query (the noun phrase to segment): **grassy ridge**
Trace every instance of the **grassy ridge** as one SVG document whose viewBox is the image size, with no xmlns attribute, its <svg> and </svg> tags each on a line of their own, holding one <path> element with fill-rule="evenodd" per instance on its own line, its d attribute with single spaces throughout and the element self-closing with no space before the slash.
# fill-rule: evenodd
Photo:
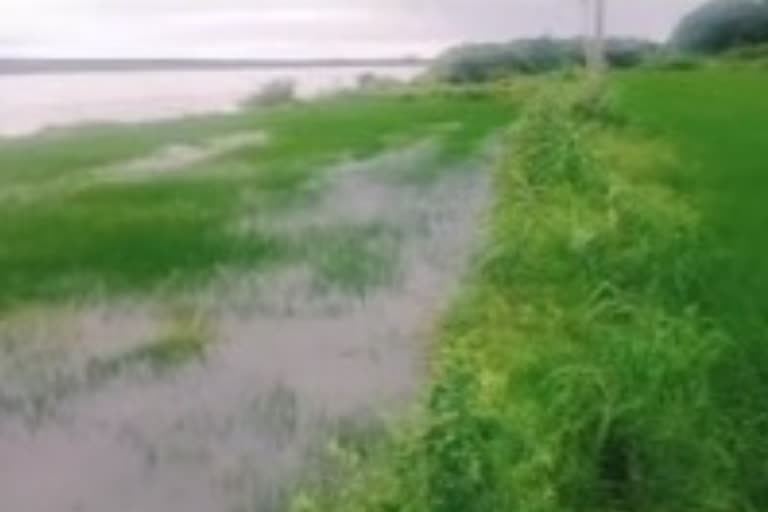
<svg viewBox="0 0 768 512">
<path fill-rule="evenodd" d="M 0 199 L 0 307 L 77 296 L 97 290 L 112 293 L 140 291 L 163 285 L 193 285 L 223 268 L 252 268 L 271 263 L 287 263 L 312 254 L 331 262 L 328 252 L 343 252 L 366 262 L 363 241 L 382 231 L 373 225 L 355 232 L 329 233 L 301 243 L 252 230 L 243 235 L 234 228 L 241 216 L 259 217 L 307 198 L 304 186 L 324 168 L 350 157 L 363 158 L 383 149 L 433 137 L 440 141 L 446 159 L 465 158 L 489 133 L 508 119 L 496 100 L 486 95 L 478 98 L 456 97 L 347 97 L 303 105 L 293 105 L 262 112 L 148 124 L 144 126 L 120 126 L 50 134 L 0 144 L 0 188 L 25 187 L 23 200 Z M 127 179 L 98 180 L 87 177 L 96 167 L 145 154 L 173 142 L 193 143 L 243 130 L 267 132 L 270 141 L 264 146 L 242 148 L 186 169 Z M 362 279 L 367 272 L 360 265 L 347 271 L 318 262 L 324 272 L 344 275 L 349 280 Z"/>
<path fill-rule="evenodd" d="M 756 511 L 768 508 L 765 459 L 768 437 L 762 400 L 768 387 L 764 321 L 757 321 L 768 296 L 739 280 L 745 262 L 756 263 L 744 242 L 756 217 L 738 217 L 759 207 L 729 172 L 755 177 L 760 153 L 751 133 L 740 127 L 726 135 L 720 122 L 727 113 L 764 132 L 768 125 L 758 76 L 718 77 L 720 87 L 734 88 L 743 96 L 728 103 L 718 103 L 715 85 L 699 85 L 712 76 L 639 74 L 620 79 L 620 111 L 593 89 L 568 86 L 543 94 L 521 118 L 511 145 L 516 148 L 497 176 L 497 201 L 491 222 L 491 238 L 471 281 L 439 331 L 433 379 L 422 418 L 381 451 L 350 448 L 344 457 L 353 475 L 343 491 L 327 488 L 314 497 L 299 496 L 295 510 L 472 512 L 501 511 L 550 512 L 581 511 Z M 682 99 L 682 91 L 700 98 L 695 108 Z M 745 150 L 737 155 L 728 153 L 733 146 Z M 767 266 L 752 266 L 757 277 Z M 616 124 L 628 116 L 631 125 Z"/>
</svg>

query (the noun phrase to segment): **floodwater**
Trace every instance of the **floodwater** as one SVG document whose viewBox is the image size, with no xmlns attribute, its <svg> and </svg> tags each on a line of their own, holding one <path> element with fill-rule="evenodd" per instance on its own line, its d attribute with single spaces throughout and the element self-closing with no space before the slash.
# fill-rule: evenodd
<svg viewBox="0 0 768 512">
<path fill-rule="evenodd" d="M 203 70 L 183 71 L 111 72 L 16 75 L 0 75 L 0 136 L 16 136 L 34 133 L 44 128 L 87 122 L 106 121 L 133 122 L 212 112 L 226 112 L 235 110 L 241 102 L 275 79 L 290 78 L 296 83 L 298 96 L 307 98 L 355 85 L 358 77 L 367 72 L 408 81 L 421 71 L 420 66 L 408 67 L 358 68 L 357 67 L 207 71 Z"/>
<path fill-rule="evenodd" d="M 0 359 L 0 510 L 12 512 L 264 512 L 285 510 L 285 493 L 308 472 L 322 472 L 320 451 L 334 435 L 364 430 L 407 404 L 424 382 L 427 341 L 437 316 L 457 285 L 468 258 L 488 194 L 487 160 L 448 170 L 432 183 L 411 183 L 406 177 L 435 162 L 435 147 L 428 143 L 331 168 L 320 183 L 315 200 L 266 219 L 246 210 L 232 228 L 267 230 L 297 238 L 327 226 L 379 223 L 399 236 L 373 240 L 378 254 L 385 253 L 396 261 L 391 279 L 364 292 L 318 285 L 311 266 L 289 265 L 267 273 L 222 275 L 218 282 L 187 299 L 185 307 L 206 324 L 212 339 L 204 356 L 159 373 L 139 367 L 110 372 L 92 372 L 156 336 L 167 314 L 165 299 L 148 297 L 141 301 L 76 304 L 27 313 L 0 326 L 0 342 L 7 348 Z"/>
</svg>

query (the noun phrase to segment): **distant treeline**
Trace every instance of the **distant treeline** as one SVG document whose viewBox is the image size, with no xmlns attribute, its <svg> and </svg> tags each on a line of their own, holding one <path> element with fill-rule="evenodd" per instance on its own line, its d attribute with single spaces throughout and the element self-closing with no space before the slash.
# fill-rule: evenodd
<svg viewBox="0 0 768 512">
<path fill-rule="evenodd" d="M 647 64 L 660 67 L 681 68 L 696 64 L 690 57 L 716 54 L 728 50 L 768 57 L 768 45 L 763 51 L 753 46 L 768 42 L 768 0 L 711 0 L 686 15 L 679 23 L 668 42 L 661 43 L 629 38 L 612 38 L 606 41 L 606 60 L 612 68 L 624 68 Z M 582 66 L 585 59 L 585 41 L 580 38 L 565 39 L 536 38 L 515 40 L 504 43 L 468 44 L 449 49 L 436 59 L 430 68 L 432 78 L 454 82 L 480 82 L 512 74 L 534 74 Z"/>
<path fill-rule="evenodd" d="M 455 82 L 472 82 L 483 81 L 511 74 L 534 74 L 584 65 L 585 55 L 584 40 L 579 38 L 559 39 L 545 37 L 543 38 L 521 39 L 503 43 L 470 44 L 458 46 L 447 51 L 432 63 L 431 74 L 434 78 Z M 658 52 L 660 46 L 656 43 L 645 40 L 629 38 L 612 38 L 606 41 L 606 57 L 609 64 L 614 67 L 631 67 L 637 65 Z"/>
</svg>

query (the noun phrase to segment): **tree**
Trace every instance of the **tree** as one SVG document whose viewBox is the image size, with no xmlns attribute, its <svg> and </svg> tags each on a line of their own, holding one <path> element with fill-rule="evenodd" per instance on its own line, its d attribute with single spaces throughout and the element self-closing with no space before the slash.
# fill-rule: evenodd
<svg viewBox="0 0 768 512">
<path fill-rule="evenodd" d="M 711 0 L 684 17 L 674 32 L 670 43 L 678 50 L 696 53 L 717 53 L 736 46 L 761 43 L 768 43 L 768 0 Z"/>
</svg>

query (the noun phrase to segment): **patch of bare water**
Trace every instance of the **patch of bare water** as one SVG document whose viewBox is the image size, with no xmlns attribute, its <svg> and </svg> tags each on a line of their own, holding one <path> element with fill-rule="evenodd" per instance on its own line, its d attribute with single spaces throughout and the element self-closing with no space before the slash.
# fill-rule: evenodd
<svg viewBox="0 0 768 512">
<path fill-rule="evenodd" d="M 219 283 L 189 300 L 213 326 L 204 359 L 188 361 L 169 372 L 123 372 L 60 396 L 32 423 L 26 410 L 0 405 L 0 510 L 37 512 L 227 512 L 280 510 L 284 492 L 306 467 L 308 455 L 347 423 L 366 422 L 393 411 L 415 393 L 425 374 L 425 342 L 437 313 L 456 284 L 465 263 L 488 190 L 483 172 L 448 172 L 432 184 L 412 184 L 392 177 L 407 168 L 432 165 L 432 148 L 425 146 L 398 154 L 394 153 L 339 168 L 320 189 L 317 200 L 271 224 L 274 230 L 299 236 L 319 226 L 380 222 L 403 232 L 393 281 L 360 294 L 333 287 L 318 288 L 312 261 L 264 274 L 222 276 Z M 58 381 L 45 378 L 46 372 L 75 375 L 92 360 L 116 357 L 155 336 L 165 308 L 151 300 L 137 307 L 106 306 L 67 311 L 58 323 L 40 315 L 3 331 L 15 341 L 0 369 L 1 389 L 17 389 L 16 396 L 38 396 L 42 388 L 54 393 Z"/>
</svg>

